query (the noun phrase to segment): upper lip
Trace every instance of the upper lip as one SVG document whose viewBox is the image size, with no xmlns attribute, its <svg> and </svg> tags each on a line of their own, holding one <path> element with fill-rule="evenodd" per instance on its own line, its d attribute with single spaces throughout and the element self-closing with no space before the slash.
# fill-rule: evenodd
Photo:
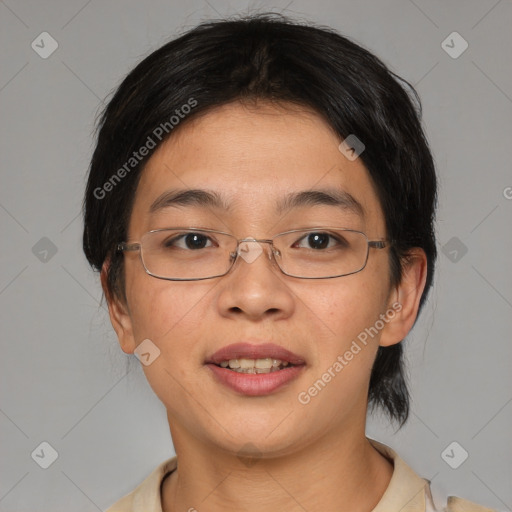
<svg viewBox="0 0 512 512">
<path fill-rule="evenodd" d="M 253 344 L 244 342 L 240 342 L 223 347 L 206 359 L 206 364 L 212 363 L 218 365 L 224 361 L 228 361 L 232 359 L 260 359 L 267 358 L 278 359 L 294 365 L 301 365 L 305 363 L 304 358 L 278 345 L 271 343 L 265 343 Z"/>
</svg>

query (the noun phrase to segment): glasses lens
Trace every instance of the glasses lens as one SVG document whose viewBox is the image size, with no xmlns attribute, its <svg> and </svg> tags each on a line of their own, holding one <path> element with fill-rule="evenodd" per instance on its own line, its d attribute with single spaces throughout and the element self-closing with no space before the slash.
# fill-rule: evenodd
<svg viewBox="0 0 512 512">
<path fill-rule="evenodd" d="M 274 240 L 274 246 L 278 253 L 276 259 L 283 272 L 291 276 L 306 278 L 319 278 L 336 277 L 355 273 L 363 269 L 366 264 L 368 253 L 368 241 L 366 235 L 362 232 L 347 230 L 340 230 L 328 228 L 317 228 L 313 230 L 294 231 L 278 235 Z"/>
<path fill-rule="evenodd" d="M 237 244 L 236 239 L 229 235 L 216 232 L 194 229 L 170 229 L 168 230 L 159 230 L 147 233 L 141 238 L 141 255 L 144 266 L 147 272 L 154 276 L 167 279 L 182 280 L 202 279 L 220 276 L 228 272 L 234 260 L 231 254 L 235 252 Z"/>
</svg>

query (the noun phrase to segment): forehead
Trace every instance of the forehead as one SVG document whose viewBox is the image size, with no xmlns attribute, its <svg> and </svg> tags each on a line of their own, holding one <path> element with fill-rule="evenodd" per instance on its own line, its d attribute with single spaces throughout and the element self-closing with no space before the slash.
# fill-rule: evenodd
<svg viewBox="0 0 512 512">
<path fill-rule="evenodd" d="M 146 225 L 159 209 L 154 205 L 166 203 L 164 198 L 192 190 L 205 190 L 218 199 L 217 205 L 209 204 L 239 217 L 247 216 L 253 224 L 283 213 L 283 208 L 317 208 L 322 201 L 289 201 L 305 192 L 328 191 L 349 203 L 354 200 L 352 213 L 360 215 L 367 225 L 380 229 L 384 225 L 381 209 L 370 177 L 361 159 L 348 160 L 338 148 L 341 140 L 324 120 L 318 114 L 296 107 L 276 106 L 265 104 L 249 107 L 235 103 L 214 109 L 207 114 L 190 120 L 182 126 L 156 150 L 147 163 L 137 188 L 130 226 L 136 228 L 146 218 Z M 201 206 L 200 193 L 195 200 L 183 201 L 180 207 L 192 208 Z"/>
</svg>

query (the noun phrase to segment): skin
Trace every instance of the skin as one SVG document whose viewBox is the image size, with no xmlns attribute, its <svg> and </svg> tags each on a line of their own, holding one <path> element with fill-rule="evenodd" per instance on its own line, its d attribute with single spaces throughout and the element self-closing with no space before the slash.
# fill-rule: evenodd
<svg viewBox="0 0 512 512">
<path fill-rule="evenodd" d="M 415 249 L 399 286 L 390 286 L 388 250 L 371 249 L 367 265 L 360 273 L 333 279 L 307 280 L 284 276 L 270 259 L 260 257 L 250 264 L 240 259 L 227 276 L 204 281 L 174 282 L 154 278 L 145 273 L 137 252 L 125 253 L 126 302 L 110 294 L 106 284 L 107 260 L 102 271 L 102 282 L 108 302 L 111 320 L 123 351 L 130 354 L 147 337 L 162 351 L 150 366 L 143 366 L 147 379 L 165 407 L 180 467 L 164 481 L 162 493 L 163 512 L 195 510 L 222 511 L 333 510 L 370 511 L 376 506 L 390 482 L 393 465 L 372 447 L 364 435 L 370 372 L 379 345 L 386 346 L 402 341 L 414 324 L 426 275 L 426 257 L 422 250 Z M 260 102 L 250 108 L 235 102 L 183 124 L 149 159 L 139 183 L 129 224 L 129 241 L 137 241 L 148 230 L 184 225 L 229 231 L 238 237 L 266 238 L 289 229 L 336 224 L 365 232 L 370 239 L 386 238 L 384 216 L 369 176 L 361 160 L 350 161 L 338 150 L 339 138 L 317 114 L 289 106 L 278 107 Z M 243 340 L 276 343 L 302 356 L 307 363 L 299 377 L 278 391 L 263 397 L 245 397 L 218 383 L 204 361 L 220 347 Z M 307 406 L 297 401 L 298 394 L 308 389 L 350 346 L 359 333 L 376 322 L 397 301 L 403 308 Z M 275 200 L 290 192 L 322 188 L 335 187 L 351 193 L 364 207 L 365 218 L 331 205 L 300 207 L 277 216 L 274 206 Z M 151 217 L 148 206 L 165 190 L 201 188 L 224 193 L 230 210 L 189 206 L 171 206 Z"/>
</svg>

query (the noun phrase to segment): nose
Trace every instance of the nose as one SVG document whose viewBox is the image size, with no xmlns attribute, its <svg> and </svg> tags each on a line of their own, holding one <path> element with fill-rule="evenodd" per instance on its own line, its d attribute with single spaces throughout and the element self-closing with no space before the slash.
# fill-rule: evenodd
<svg viewBox="0 0 512 512">
<path fill-rule="evenodd" d="M 234 267 L 221 284 L 222 288 L 219 293 L 218 298 L 219 313 L 223 316 L 243 316 L 252 320 L 258 320 L 266 317 L 285 318 L 293 313 L 295 306 L 294 296 L 284 276 L 273 259 L 273 248 L 270 240 L 257 240 L 253 238 L 247 238 L 239 241 L 237 252 L 238 257 Z"/>
</svg>

